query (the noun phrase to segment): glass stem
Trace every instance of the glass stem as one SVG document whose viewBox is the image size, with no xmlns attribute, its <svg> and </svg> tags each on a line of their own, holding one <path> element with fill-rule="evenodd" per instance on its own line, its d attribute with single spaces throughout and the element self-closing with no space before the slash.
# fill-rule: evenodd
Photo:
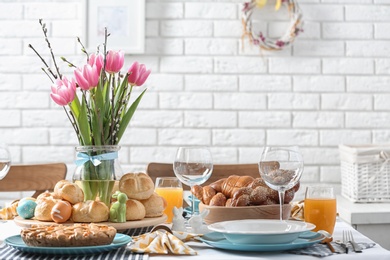
<svg viewBox="0 0 390 260">
<path fill-rule="evenodd" d="M 195 197 L 191 192 L 191 196 L 192 200 L 191 198 L 191 204 L 192 212 L 191 217 L 195 215 Z M 191 185 L 191 189 L 192 191 L 192 187 Z"/>
<path fill-rule="evenodd" d="M 283 221 L 283 207 L 284 203 L 285 191 L 283 190 L 284 191 L 279 191 L 279 195 L 280 209 L 280 220 Z"/>
</svg>

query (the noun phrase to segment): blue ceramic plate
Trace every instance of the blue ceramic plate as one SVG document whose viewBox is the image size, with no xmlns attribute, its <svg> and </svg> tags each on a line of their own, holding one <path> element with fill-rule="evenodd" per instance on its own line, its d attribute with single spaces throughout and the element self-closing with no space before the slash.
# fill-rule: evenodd
<svg viewBox="0 0 390 260">
<path fill-rule="evenodd" d="M 217 232 L 213 232 L 206 234 L 200 238 L 201 241 L 215 248 L 231 250 L 242 251 L 270 252 L 273 251 L 283 251 L 296 249 L 308 247 L 321 241 L 325 238 L 325 236 L 315 232 L 307 231 L 302 233 L 299 237 L 292 242 L 283 244 L 237 244 L 229 242 L 221 233 Z"/>
<path fill-rule="evenodd" d="M 127 244 L 132 240 L 130 236 L 123 234 L 116 234 L 112 243 L 108 245 L 95 246 L 73 247 L 35 247 L 27 246 L 22 239 L 20 235 L 17 235 L 6 238 L 4 242 L 10 246 L 20 251 L 29 253 L 50 254 L 62 255 L 83 254 L 93 254 L 100 253 L 116 249 L 121 247 Z"/>
</svg>

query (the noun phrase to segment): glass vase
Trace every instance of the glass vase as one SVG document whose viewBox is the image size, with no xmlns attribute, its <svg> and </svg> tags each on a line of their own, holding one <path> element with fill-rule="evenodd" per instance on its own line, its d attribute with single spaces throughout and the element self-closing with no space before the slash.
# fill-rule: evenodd
<svg viewBox="0 0 390 260">
<path fill-rule="evenodd" d="M 89 200 L 94 200 L 104 202 L 109 207 L 114 186 L 116 181 L 119 180 L 122 175 L 122 171 L 118 159 L 118 151 L 120 150 L 120 146 L 114 145 L 109 145 L 105 146 L 78 146 L 75 148 L 77 153 L 76 156 L 76 167 L 72 180 L 81 187 L 84 193 L 84 201 Z"/>
</svg>

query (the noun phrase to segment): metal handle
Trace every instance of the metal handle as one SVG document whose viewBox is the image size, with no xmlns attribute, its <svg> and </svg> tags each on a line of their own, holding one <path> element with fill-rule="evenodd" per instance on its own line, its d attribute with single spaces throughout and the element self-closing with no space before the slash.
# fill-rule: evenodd
<svg viewBox="0 0 390 260">
<path fill-rule="evenodd" d="M 351 244 L 353 248 L 356 253 L 362 253 L 362 249 L 360 245 L 359 245 L 355 242 L 354 241 L 350 241 Z"/>
</svg>

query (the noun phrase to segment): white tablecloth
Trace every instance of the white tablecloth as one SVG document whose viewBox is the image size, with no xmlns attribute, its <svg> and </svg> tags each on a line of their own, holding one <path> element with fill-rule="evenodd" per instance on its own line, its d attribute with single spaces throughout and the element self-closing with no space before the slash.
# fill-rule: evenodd
<svg viewBox="0 0 390 260">
<path fill-rule="evenodd" d="M 219 260 L 242 259 L 287 259 L 291 260 L 312 259 L 319 259 L 319 257 L 299 255 L 288 253 L 275 253 L 253 252 L 246 252 L 230 251 L 215 249 L 205 244 L 196 242 L 190 242 L 189 245 L 198 252 L 198 256 L 186 256 L 164 255 L 150 255 L 148 260 L 178 260 L 182 259 L 191 260 L 206 259 Z M 324 257 L 325 260 L 348 259 L 363 259 L 386 260 L 390 260 L 390 252 L 378 245 L 374 247 L 363 251 L 363 253 L 357 253 L 351 252 L 348 254 L 341 254 Z M 348 229 L 353 231 L 353 234 L 356 241 L 361 242 L 369 243 L 373 241 L 363 235 L 344 222 L 340 221 L 337 221 L 334 236 L 335 240 L 342 240 L 342 231 Z M 9 236 L 19 234 L 20 228 L 12 221 L 8 221 L 4 223 L 0 222 L 0 242 L 4 241 L 5 238 Z M 144 259 L 148 258 L 145 254 Z"/>
</svg>

